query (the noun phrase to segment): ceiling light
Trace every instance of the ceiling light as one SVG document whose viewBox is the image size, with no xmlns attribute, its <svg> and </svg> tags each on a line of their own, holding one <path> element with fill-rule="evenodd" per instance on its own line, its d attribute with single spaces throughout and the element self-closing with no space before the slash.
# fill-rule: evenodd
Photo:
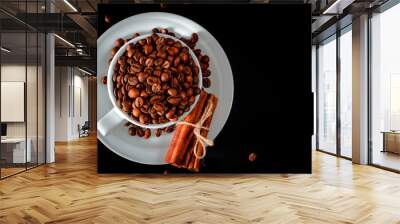
<svg viewBox="0 0 400 224">
<path fill-rule="evenodd" d="M 75 45 L 65 39 L 60 36 L 56 34 L 53 35 L 55 36 L 62 41 L 68 45 L 74 48 L 75 48 Z"/>
<path fill-rule="evenodd" d="M 0 47 L 1 51 L 3 51 L 7 53 L 10 53 L 12 51 L 4 47 L 1 47 L 1 49 Z"/>
<path fill-rule="evenodd" d="M 78 12 L 78 11 L 68 0 L 64 0 L 64 3 L 68 5 L 73 11 Z"/>
<path fill-rule="evenodd" d="M 92 75 L 93 74 L 85 70 L 78 67 L 78 71 L 79 70 L 84 73 L 88 75 Z"/>
</svg>

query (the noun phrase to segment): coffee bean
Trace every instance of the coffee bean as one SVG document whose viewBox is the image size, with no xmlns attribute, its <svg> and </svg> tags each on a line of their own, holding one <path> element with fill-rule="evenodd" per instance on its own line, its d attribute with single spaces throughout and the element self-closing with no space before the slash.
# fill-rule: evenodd
<svg viewBox="0 0 400 224">
<path fill-rule="evenodd" d="M 198 33 L 193 33 L 191 37 L 191 43 L 193 44 L 197 43 L 197 42 L 199 38 L 197 34 Z"/>
<path fill-rule="evenodd" d="M 105 22 L 109 24 L 110 23 L 112 22 L 111 16 L 107 15 L 105 15 L 105 19 L 104 17 Z"/>
<path fill-rule="evenodd" d="M 160 137 L 162 133 L 162 129 L 156 129 L 155 134 L 156 137 Z"/>
<path fill-rule="evenodd" d="M 256 160 L 257 156 L 257 154 L 255 153 L 250 153 L 248 157 L 248 158 L 250 162 L 254 162 Z"/>
<path fill-rule="evenodd" d="M 169 79 L 169 74 L 167 72 L 163 72 L 162 74 L 161 72 L 161 81 L 163 82 L 167 82 Z"/>
<path fill-rule="evenodd" d="M 136 117 L 137 118 L 140 116 L 141 112 L 138 108 L 134 107 L 132 111 L 132 116 Z"/>
<path fill-rule="evenodd" d="M 129 90 L 128 95 L 130 98 L 135 98 L 139 96 L 140 92 L 137 88 L 133 88 Z"/>
<path fill-rule="evenodd" d="M 135 105 L 138 109 L 139 108 L 143 105 L 144 101 L 142 97 L 137 97 L 135 100 Z"/>
<path fill-rule="evenodd" d="M 134 136 L 136 135 L 136 131 L 137 131 L 136 127 L 130 127 L 128 130 L 129 135 Z"/>
<path fill-rule="evenodd" d="M 181 102 L 181 97 L 175 96 L 171 96 L 167 98 L 168 103 L 169 103 L 173 105 L 175 105 L 179 104 L 180 100 Z"/>
<path fill-rule="evenodd" d="M 102 78 L 102 82 L 105 86 L 107 83 L 107 76 L 103 76 Z"/>
<path fill-rule="evenodd" d="M 161 85 L 158 83 L 154 83 L 152 86 L 152 92 L 155 93 L 159 93 L 161 90 Z"/>
<path fill-rule="evenodd" d="M 209 57 L 207 55 L 203 55 L 202 57 L 201 55 L 200 61 L 201 63 L 205 63 L 208 64 L 209 62 Z"/>
<path fill-rule="evenodd" d="M 203 77 L 209 77 L 211 75 L 211 71 L 209 70 L 207 70 L 203 72 Z"/>
<path fill-rule="evenodd" d="M 162 97 L 159 95 L 155 95 L 151 97 L 149 101 L 151 104 L 154 104 L 160 101 Z"/>
<path fill-rule="evenodd" d="M 209 88 L 211 85 L 211 80 L 208 78 L 203 78 L 203 84 L 204 88 Z"/>
<path fill-rule="evenodd" d="M 138 127 L 136 131 L 137 136 L 142 137 L 144 136 L 144 130 L 142 128 Z"/>
<path fill-rule="evenodd" d="M 116 40 L 115 43 L 115 47 L 116 47 L 120 48 L 123 44 L 124 46 L 124 40 L 121 38 L 120 38 Z"/>
<path fill-rule="evenodd" d="M 169 88 L 167 91 L 170 96 L 176 96 L 178 92 L 177 91 L 175 88 Z"/>
<path fill-rule="evenodd" d="M 144 136 L 142 136 L 146 139 L 147 139 L 151 136 L 151 132 L 150 129 L 146 129 L 144 133 Z"/>
</svg>

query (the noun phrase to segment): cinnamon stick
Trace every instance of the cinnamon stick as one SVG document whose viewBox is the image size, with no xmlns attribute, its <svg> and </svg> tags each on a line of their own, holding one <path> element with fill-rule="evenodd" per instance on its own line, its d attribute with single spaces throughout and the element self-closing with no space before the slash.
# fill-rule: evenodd
<svg viewBox="0 0 400 224">
<path fill-rule="evenodd" d="M 186 152 L 193 136 L 193 131 L 194 127 L 187 125 L 177 125 L 174 135 L 172 139 L 167 153 L 165 159 L 166 163 L 177 164 L 182 164 L 183 159 Z M 204 91 L 201 91 L 199 99 L 195 107 L 184 119 L 185 122 L 192 123 L 197 123 L 201 117 L 203 109 L 207 99 L 208 94 Z"/>
<path fill-rule="evenodd" d="M 211 106 L 212 114 L 214 114 L 218 102 L 218 98 L 215 96 L 211 94 L 210 94 L 207 101 L 206 108 L 209 104 Z M 192 171 L 199 172 L 200 167 L 201 163 L 201 159 L 195 157 L 195 159 L 192 167 L 191 168 Z M 210 128 L 213 116 L 208 117 L 203 124 L 203 127 L 208 128 Z M 204 149 L 202 145 L 198 144 L 197 143 L 196 150 L 196 152 L 200 155 L 202 155 L 203 154 L 205 149 Z M 201 135 L 207 138 L 209 131 L 208 129 L 202 129 L 200 132 Z M 195 152 L 195 150 L 189 150 L 194 152 Z"/>
</svg>

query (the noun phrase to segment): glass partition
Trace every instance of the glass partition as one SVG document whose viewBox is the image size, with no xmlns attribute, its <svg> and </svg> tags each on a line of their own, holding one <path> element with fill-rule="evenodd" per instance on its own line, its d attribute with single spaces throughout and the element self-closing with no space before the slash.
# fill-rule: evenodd
<svg viewBox="0 0 400 224">
<path fill-rule="evenodd" d="M 350 158 L 352 157 L 352 37 L 351 26 L 349 26 L 340 37 L 340 145 L 340 155 Z"/>
<path fill-rule="evenodd" d="M 396 170 L 400 170 L 400 65 L 399 61 L 400 57 L 400 31 L 399 27 L 400 15 L 400 4 L 399 4 L 379 14 L 374 15 L 371 19 L 371 53 L 372 65 L 371 78 L 371 109 L 370 114 L 371 124 L 370 129 L 372 145 L 371 161 L 373 164 Z"/>
<path fill-rule="evenodd" d="M 337 91 L 336 84 L 337 75 L 336 70 L 336 36 L 333 36 L 325 42 L 320 44 L 318 48 L 318 111 L 318 149 L 331 153 L 336 153 L 336 95 Z"/>
<path fill-rule="evenodd" d="M 1 126 L 0 163 L 0 178 L 4 178 L 37 166 L 45 162 L 45 68 L 45 35 L 41 32 L 8 14 L 0 12 L 0 43 L 1 51 L 0 64 L 1 98 L 0 96 Z M 24 12 L 33 13 L 37 13 L 42 9 L 38 5 L 43 5 L 44 1 L 19 1 L 9 2 L 0 2 L 0 6 L 13 6 L 17 11 L 19 16 L 25 16 Z"/>
</svg>

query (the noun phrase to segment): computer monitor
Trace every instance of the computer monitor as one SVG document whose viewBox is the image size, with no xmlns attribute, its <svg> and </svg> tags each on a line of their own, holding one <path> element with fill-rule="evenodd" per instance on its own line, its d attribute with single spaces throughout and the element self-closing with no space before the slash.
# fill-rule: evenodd
<svg viewBox="0 0 400 224">
<path fill-rule="evenodd" d="M 3 137 L 7 136 L 7 124 L 5 123 L 1 123 L 1 136 Z"/>
</svg>

